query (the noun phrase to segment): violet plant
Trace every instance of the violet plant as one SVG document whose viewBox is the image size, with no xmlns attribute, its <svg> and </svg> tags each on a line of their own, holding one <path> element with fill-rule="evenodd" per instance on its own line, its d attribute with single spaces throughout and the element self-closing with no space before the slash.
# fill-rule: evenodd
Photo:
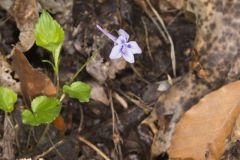
<svg viewBox="0 0 240 160">
<path fill-rule="evenodd" d="M 44 60 L 44 62 L 48 62 L 52 67 L 55 73 L 57 81 L 57 85 L 58 91 L 62 91 L 62 93 L 57 93 L 59 94 L 55 97 L 39 96 L 34 98 L 31 103 L 31 109 L 25 109 L 22 113 L 22 117 L 23 123 L 35 126 L 45 123 L 49 124 L 58 116 L 61 110 L 61 105 L 62 97 L 66 97 L 64 96 L 67 95 L 71 98 L 78 99 L 81 103 L 89 101 L 90 97 L 91 87 L 89 84 L 79 81 L 73 81 L 77 76 L 87 64 L 98 52 L 98 50 L 81 66 L 68 83 L 63 86 L 61 90 L 59 90 L 59 72 L 60 52 L 63 44 L 64 38 L 64 31 L 57 21 L 52 18 L 48 12 L 43 11 L 36 25 L 35 34 L 36 44 L 41 47 L 47 50 L 51 53 L 53 58 L 53 62 L 48 60 Z M 114 45 L 109 56 L 111 60 L 112 59 L 117 59 L 123 57 L 126 61 L 130 63 L 134 63 L 134 54 L 139 54 L 143 53 L 136 41 L 129 41 L 129 34 L 122 29 L 118 29 L 118 37 L 111 34 L 97 24 L 97 28 L 106 36 L 113 41 Z M 5 87 L 0 87 L 0 108 L 6 112 L 12 112 L 15 104 L 17 100 L 17 94 L 13 91 Z"/>
<path fill-rule="evenodd" d="M 57 97 L 38 96 L 32 100 L 31 105 L 31 110 L 25 109 L 22 114 L 23 123 L 28 124 L 35 126 L 39 125 L 43 123 L 50 123 L 59 115 L 61 108 L 61 101 L 63 100 L 61 95 L 67 95 L 71 98 L 75 98 L 79 100 L 82 104 L 84 102 L 88 102 L 90 98 L 91 87 L 89 84 L 79 81 L 75 81 L 72 78 L 71 81 L 63 86 L 61 90 L 59 90 L 59 71 L 60 53 L 64 39 L 64 31 L 57 21 L 53 19 L 49 13 L 43 10 L 39 18 L 35 28 L 35 34 L 36 44 L 41 47 L 47 50 L 51 53 L 53 58 L 53 62 L 46 60 L 43 62 L 48 62 L 53 68 L 57 81 L 57 86 L 59 93 L 58 92 Z M 78 71 L 75 77 L 80 73 Z M 62 91 L 64 93 L 59 92 Z"/>
<path fill-rule="evenodd" d="M 60 52 L 63 44 L 64 38 L 64 31 L 57 21 L 52 18 L 48 12 L 42 11 L 35 28 L 35 34 L 36 44 L 41 47 L 49 51 L 53 58 L 53 62 L 46 60 L 42 61 L 45 62 L 50 63 L 54 71 L 57 82 L 57 86 L 59 93 L 54 97 L 50 97 L 42 95 L 34 98 L 31 102 L 31 109 L 25 109 L 22 113 L 22 120 L 24 124 L 28 124 L 32 126 L 37 126 L 41 124 L 48 124 L 55 120 L 56 117 L 60 114 L 61 108 L 61 104 L 63 95 L 67 95 L 71 98 L 78 99 L 81 103 L 89 101 L 90 97 L 91 87 L 89 84 L 79 81 L 74 81 L 77 76 L 86 64 L 83 65 L 74 75 L 68 83 L 63 86 L 61 90 L 59 88 L 59 72 Z M 13 91 L 5 87 L 0 87 L 0 109 L 10 113 L 14 110 L 14 105 L 17 100 L 17 94 Z M 90 62 L 88 60 L 86 63 Z"/>
<path fill-rule="evenodd" d="M 139 46 L 136 41 L 129 41 L 128 43 L 129 38 L 129 34 L 125 31 L 123 29 L 119 29 L 117 33 L 120 36 L 116 37 L 98 25 L 97 24 L 97 28 L 110 39 L 113 41 L 114 45 L 109 56 L 110 59 L 117 59 L 123 57 L 126 61 L 130 63 L 134 63 L 135 62 L 134 58 L 134 54 L 141 54 L 142 52 L 141 48 Z"/>
</svg>

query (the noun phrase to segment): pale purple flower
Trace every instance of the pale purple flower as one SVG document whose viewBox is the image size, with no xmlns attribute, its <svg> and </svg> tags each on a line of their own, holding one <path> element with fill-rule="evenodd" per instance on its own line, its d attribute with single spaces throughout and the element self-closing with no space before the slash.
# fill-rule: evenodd
<svg viewBox="0 0 240 160">
<path fill-rule="evenodd" d="M 97 24 L 97 28 L 102 32 L 110 39 L 114 42 L 114 46 L 112 49 L 109 57 L 111 58 L 109 59 L 117 59 L 121 57 L 123 57 L 126 61 L 130 63 L 134 63 L 134 54 L 141 54 L 142 52 L 141 48 L 138 45 L 136 41 L 129 41 L 128 43 L 129 38 L 129 34 L 125 31 L 123 29 L 119 29 L 118 32 L 119 37 L 116 37 L 105 30 L 98 25 Z"/>
</svg>

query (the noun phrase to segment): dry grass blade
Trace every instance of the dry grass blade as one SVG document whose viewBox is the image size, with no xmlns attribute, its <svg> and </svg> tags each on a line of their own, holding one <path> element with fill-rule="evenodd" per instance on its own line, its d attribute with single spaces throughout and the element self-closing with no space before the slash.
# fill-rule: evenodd
<svg viewBox="0 0 240 160">
<path fill-rule="evenodd" d="M 176 127 L 175 134 L 172 139 L 171 146 L 169 151 L 170 159 L 185 159 L 187 158 L 199 160 L 205 160 L 206 158 L 209 160 L 215 160 L 220 158 L 224 151 L 225 147 L 225 141 L 232 131 L 237 118 L 240 113 L 240 81 L 236 81 L 227 85 L 216 91 L 212 92 L 200 100 L 200 102 L 194 106 L 188 111 L 184 115 Z"/>
<path fill-rule="evenodd" d="M 157 19 L 161 25 L 169 41 L 171 46 L 170 47 L 170 53 L 172 62 L 173 74 L 175 77 L 176 75 L 176 60 L 174 46 L 172 39 L 169 33 L 168 32 L 168 31 L 163 20 L 160 15 L 152 5 L 149 0 L 146 0 L 146 1 L 154 14 L 156 15 Z"/>
<path fill-rule="evenodd" d="M 36 160 L 40 159 L 40 158 L 45 156 L 51 152 L 58 147 L 64 143 L 64 141 L 62 140 L 53 145 L 49 148 L 48 147 L 47 151 L 45 151 L 39 155 L 35 156 L 34 159 L 38 159 Z"/>
<path fill-rule="evenodd" d="M 98 148 L 96 147 L 98 146 L 96 146 L 89 141 L 84 138 L 85 137 L 79 136 L 78 135 L 78 140 L 82 142 L 87 145 L 95 151 L 105 160 L 111 160 L 109 157 Z"/>
<path fill-rule="evenodd" d="M 38 19 L 38 12 L 37 1 L 35 0 L 15 0 L 13 4 L 10 9 L 10 12 L 11 14 L 14 18 L 16 22 L 18 28 L 20 32 L 19 37 L 19 42 L 15 45 L 23 52 L 25 52 L 29 50 L 33 45 L 35 41 L 34 32 L 35 25 Z"/>
</svg>

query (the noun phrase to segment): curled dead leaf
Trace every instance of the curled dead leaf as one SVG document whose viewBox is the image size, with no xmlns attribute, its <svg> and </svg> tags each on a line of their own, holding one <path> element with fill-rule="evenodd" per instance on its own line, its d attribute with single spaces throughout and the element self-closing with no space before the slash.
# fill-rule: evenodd
<svg viewBox="0 0 240 160">
<path fill-rule="evenodd" d="M 10 13 L 14 18 L 16 22 L 18 28 L 20 32 L 19 39 L 19 41 L 16 46 L 23 52 L 25 52 L 31 48 L 35 41 L 34 33 L 35 25 L 38 19 L 38 12 L 37 1 L 35 0 L 15 0 L 13 4 L 11 6 L 9 11 Z"/>
<path fill-rule="evenodd" d="M 99 84 L 95 82 L 89 82 L 89 84 L 90 84 L 92 88 L 91 93 L 91 99 L 95 100 L 96 101 L 102 102 L 104 104 L 108 106 L 109 104 L 109 100 L 104 89 L 104 87 Z"/>
<path fill-rule="evenodd" d="M 54 127 L 58 129 L 59 133 L 60 136 L 63 137 L 65 132 L 66 127 L 65 122 L 62 116 L 60 115 L 53 121 L 53 125 L 56 126 Z"/>
<path fill-rule="evenodd" d="M 114 91 L 113 96 L 121 105 L 124 109 L 128 109 L 128 104 L 126 100 L 120 95 L 116 92 L 115 93 Z"/>
<path fill-rule="evenodd" d="M 200 100 L 200 102 L 192 107 L 189 111 L 186 112 L 180 121 L 176 126 L 174 135 L 172 139 L 171 146 L 169 150 L 170 159 L 183 159 L 206 160 L 206 156 L 208 160 L 216 160 L 220 158 L 224 151 L 225 147 L 225 141 L 232 131 L 237 118 L 240 113 L 240 81 L 236 81 L 225 86 L 216 91 L 212 92 Z"/>
<path fill-rule="evenodd" d="M 1 54 L 0 57 L 0 85 L 3 86 L 10 88 L 15 91 L 15 92 L 20 93 L 20 84 L 15 78 L 12 74 L 13 72 L 10 65 L 8 63 Z"/>
<path fill-rule="evenodd" d="M 86 68 L 87 72 L 100 83 L 102 84 L 103 83 L 109 78 L 110 79 L 115 79 L 116 74 L 120 71 L 124 69 L 125 69 L 126 65 L 127 65 L 126 61 L 121 58 L 117 60 L 114 60 L 103 63 L 103 59 L 100 54 L 97 54 L 95 58 L 89 63 L 88 64 Z"/>
<path fill-rule="evenodd" d="M 18 48 L 14 47 L 12 51 L 13 56 L 13 60 L 12 65 L 14 70 L 17 74 L 19 76 L 21 89 L 22 94 L 27 103 L 28 103 L 35 97 L 41 95 L 51 96 L 55 96 L 57 92 L 57 90 L 48 76 L 37 70 L 33 68 L 31 64 L 30 64 L 25 56 Z"/>
</svg>

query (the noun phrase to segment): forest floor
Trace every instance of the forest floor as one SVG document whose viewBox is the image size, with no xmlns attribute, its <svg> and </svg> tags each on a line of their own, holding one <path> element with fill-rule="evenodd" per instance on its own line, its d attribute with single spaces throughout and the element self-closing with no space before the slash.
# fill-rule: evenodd
<svg viewBox="0 0 240 160">
<path fill-rule="evenodd" d="M 167 153 L 159 151 L 155 152 L 152 146 L 154 140 L 154 133 L 148 127 L 143 125 L 144 121 L 149 115 L 161 95 L 182 76 L 189 72 L 191 62 L 197 57 L 192 53 L 196 31 L 195 20 L 181 8 L 180 2 L 168 3 L 163 0 L 155 0 L 151 2 L 157 14 L 149 7 L 147 1 L 127 0 L 77 0 L 69 1 L 65 0 L 49 1 L 40 0 L 37 8 L 46 9 L 63 28 L 65 32 L 65 37 L 60 58 L 60 86 L 64 85 L 85 62 L 97 51 L 97 55 L 81 72 L 75 79 L 89 83 L 92 87 L 91 98 L 88 103 L 80 103 L 76 100 L 67 97 L 63 100 L 61 114 L 65 124 L 63 133 L 58 131 L 51 123 L 46 134 L 41 138 L 46 125 L 42 125 L 32 128 L 20 122 L 20 114 L 19 109 L 12 114 L 16 122 L 21 123 L 14 139 L 18 141 L 14 148 L 16 158 L 31 158 L 36 159 L 41 157 L 51 160 L 63 159 L 67 160 L 104 159 L 110 158 L 116 160 L 120 159 L 127 160 L 142 160 L 154 158 L 160 160 L 168 159 Z M 123 29 L 129 33 L 130 39 L 137 42 L 142 50 L 142 54 L 135 54 L 135 63 L 131 64 L 122 59 L 114 60 L 108 58 L 114 44 L 97 29 L 96 24 L 98 24 L 116 36 L 118 29 Z M 3 7 L 0 10 L 0 53 L 6 57 L 10 54 L 14 45 L 19 41 L 19 29 L 16 23 L 16 17 L 12 16 L 11 11 Z M 41 61 L 46 59 L 51 60 L 50 53 L 34 44 L 29 50 L 24 53 L 31 65 L 46 74 L 54 81 L 54 73 L 50 65 Z M 167 118 L 161 121 L 160 116 L 158 124 L 162 130 L 169 122 Z M 4 132 L 3 126 L 5 114 L 1 111 L 1 132 Z M 20 94 L 17 106 L 21 109 L 24 103 Z M 171 55 L 171 47 L 174 47 L 175 59 Z M 162 19 L 166 28 L 159 22 L 158 14 Z M 92 144 L 101 151 L 96 151 L 91 145 Z M 6 61 L 11 63 L 11 58 Z M 172 67 L 176 61 L 176 67 Z M 173 44 L 169 42 L 172 38 Z M 156 154 L 152 157 L 153 153 L 160 153 Z M 105 153 L 107 157 L 101 154 Z"/>
</svg>

